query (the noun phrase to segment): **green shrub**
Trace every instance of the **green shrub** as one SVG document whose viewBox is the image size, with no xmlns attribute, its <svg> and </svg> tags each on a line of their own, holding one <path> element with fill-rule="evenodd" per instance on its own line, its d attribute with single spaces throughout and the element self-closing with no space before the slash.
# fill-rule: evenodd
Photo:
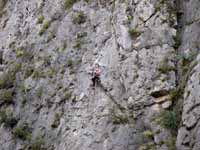
<svg viewBox="0 0 200 150">
<path fill-rule="evenodd" d="M 33 74 L 34 70 L 35 69 L 31 66 L 28 66 L 28 67 L 24 69 L 24 78 L 27 78 Z"/>
<path fill-rule="evenodd" d="M 64 100 L 68 100 L 72 97 L 72 93 L 70 91 L 66 91 L 64 95 L 64 99 L 63 97 Z"/>
<path fill-rule="evenodd" d="M 30 146 L 30 150 L 46 150 L 44 147 L 45 143 L 43 139 L 40 137 L 39 137 L 35 139 L 33 143 L 32 141 L 32 144 Z"/>
<path fill-rule="evenodd" d="M 43 15 L 39 15 L 41 16 L 38 16 L 37 20 L 37 24 L 42 24 L 44 20 L 45 19 Z"/>
<path fill-rule="evenodd" d="M 30 51 L 26 51 L 22 49 L 19 48 L 15 50 L 16 56 L 17 57 L 29 59 L 32 58 L 33 55 L 32 54 Z"/>
<path fill-rule="evenodd" d="M 154 144 L 155 143 L 145 143 L 147 144 L 140 145 L 138 149 L 139 150 L 155 150 L 156 148 Z"/>
<path fill-rule="evenodd" d="M 6 88 L 10 88 L 14 86 L 15 76 L 15 74 L 11 72 L 7 73 L 3 73 L 1 76 L 0 74 L 0 89 Z"/>
<path fill-rule="evenodd" d="M 4 123 L 4 126 L 8 128 L 12 128 L 17 124 L 18 120 L 14 117 L 11 115 L 7 115 L 5 111 L 1 111 L 0 114 L 0 124 Z"/>
<path fill-rule="evenodd" d="M 48 76 L 48 77 L 53 78 L 53 77 L 56 73 L 56 70 L 54 68 L 50 67 L 47 72 Z"/>
<path fill-rule="evenodd" d="M 178 36 L 174 36 L 173 38 L 174 40 L 174 46 L 173 44 L 174 49 L 178 49 L 181 44 L 181 40 Z"/>
<path fill-rule="evenodd" d="M 17 49 L 16 52 L 16 56 L 19 57 L 23 56 L 24 55 L 24 51 L 20 49 Z"/>
<path fill-rule="evenodd" d="M 168 149 L 169 150 L 176 150 L 176 137 L 172 137 L 169 139 L 167 139 L 164 143 L 167 145 Z"/>
<path fill-rule="evenodd" d="M 40 31 L 39 30 L 39 34 L 40 36 L 44 34 L 44 32 L 48 29 L 50 25 L 50 21 L 44 21 L 43 25 Z"/>
<path fill-rule="evenodd" d="M 136 29 L 129 29 L 129 35 L 134 39 L 141 35 L 141 32 Z"/>
<path fill-rule="evenodd" d="M 168 65 L 170 64 L 165 63 L 161 63 L 158 68 L 158 71 L 164 74 L 165 74 L 171 71 L 175 71 L 175 67 Z"/>
<path fill-rule="evenodd" d="M 15 73 L 16 73 L 21 70 L 22 65 L 20 64 L 22 63 L 13 63 L 11 67 L 12 72 Z"/>
<path fill-rule="evenodd" d="M 76 13 L 76 14 L 73 18 L 73 20 L 72 20 L 74 24 L 80 24 L 85 23 L 86 19 L 86 17 L 83 12 L 80 12 Z"/>
<path fill-rule="evenodd" d="M 167 129 L 174 130 L 176 130 L 178 125 L 177 122 L 177 117 L 175 112 L 173 111 L 163 111 L 160 116 L 160 124 Z"/>
<path fill-rule="evenodd" d="M 169 95 L 170 93 L 170 100 L 174 101 L 178 100 L 179 97 L 183 94 L 183 90 L 179 88 L 175 89 L 174 89 L 171 91 L 170 91 Z"/>
<path fill-rule="evenodd" d="M 80 39 L 76 39 L 76 42 L 74 46 L 72 47 L 76 49 L 81 49 L 81 47 L 83 43 L 84 42 Z"/>
<path fill-rule="evenodd" d="M 14 138 L 18 138 L 25 141 L 26 140 L 31 140 L 31 131 L 30 133 L 29 129 L 27 125 L 23 125 L 18 127 L 17 127 L 13 130 L 13 134 Z"/>
<path fill-rule="evenodd" d="M 5 122 L 6 122 L 7 118 L 8 118 L 6 112 L 5 111 L 1 111 L 0 114 L 0 124 L 1 124 Z"/>
<path fill-rule="evenodd" d="M 4 104 L 5 103 L 9 104 L 13 102 L 13 91 L 9 89 L 1 89 L 0 92 L 0 102 L 1 100 Z"/>
<path fill-rule="evenodd" d="M 159 64 L 157 68 L 159 72 L 165 74 L 171 71 L 175 71 L 177 69 L 175 67 L 170 65 L 169 62 L 168 56 L 164 57 L 163 59 Z"/>
<path fill-rule="evenodd" d="M 119 114 L 119 113 L 112 112 L 111 117 L 113 124 L 127 124 L 129 121 L 127 115 L 122 113 Z"/>
<path fill-rule="evenodd" d="M 65 0 L 64 4 L 66 9 L 68 9 L 72 7 L 74 3 L 75 3 L 79 0 Z"/>
<path fill-rule="evenodd" d="M 37 97 L 41 98 L 43 93 L 43 89 L 44 88 L 40 87 L 36 90 L 36 93 Z"/>
<path fill-rule="evenodd" d="M 44 29 L 48 29 L 50 25 L 50 22 L 48 21 L 44 21 L 43 27 Z"/>
<path fill-rule="evenodd" d="M 178 56 L 179 61 L 181 62 L 182 72 L 184 74 L 188 73 L 188 70 L 190 70 L 195 66 L 196 62 L 194 61 L 198 53 L 199 52 L 193 51 L 191 51 L 187 54 L 182 54 Z M 193 61 L 193 65 L 192 63 Z"/>
<path fill-rule="evenodd" d="M 72 68 L 73 66 L 73 60 L 69 59 L 68 59 L 66 63 L 67 67 L 68 67 Z"/>
<path fill-rule="evenodd" d="M 152 131 L 148 130 L 147 130 L 143 132 L 143 136 L 147 138 L 152 139 L 153 137 L 154 136 Z"/>
<path fill-rule="evenodd" d="M 43 68 L 37 68 L 35 69 L 34 70 L 32 76 L 33 79 L 45 78 L 45 75 L 43 70 L 41 69 Z"/>
</svg>

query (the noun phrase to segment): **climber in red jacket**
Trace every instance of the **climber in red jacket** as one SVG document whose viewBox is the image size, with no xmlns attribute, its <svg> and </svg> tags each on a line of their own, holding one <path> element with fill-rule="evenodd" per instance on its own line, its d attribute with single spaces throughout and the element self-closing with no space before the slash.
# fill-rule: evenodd
<svg viewBox="0 0 200 150">
<path fill-rule="evenodd" d="M 93 88 L 97 86 L 96 85 L 100 83 L 100 78 L 101 72 L 100 65 L 99 64 L 95 64 L 91 69 L 90 73 L 91 75 L 92 84 Z"/>
</svg>

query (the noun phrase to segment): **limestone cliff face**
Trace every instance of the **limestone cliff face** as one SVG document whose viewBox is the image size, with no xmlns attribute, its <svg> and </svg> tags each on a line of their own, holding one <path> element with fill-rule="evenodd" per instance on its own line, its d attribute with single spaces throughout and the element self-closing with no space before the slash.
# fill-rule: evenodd
<svg viewBox="0 0 200 150">
<path fill-rule="evenodd" d="M 198 51 L 199 47 L 199 25 L 200 5 L 198 0 L 183 1 L 163 0 L 59 0 L 0 0 L 0 50 L 1 54 L 0 63 L 0 150 L 127 150 L 158 150 L 191 149 L 196 150 L 200 149 L 199 142 L 198 127 L 200 115 L 198 111 L 199 105 L 199 61 Z M 92 65 L 96 62 L 100 64 L 102 72 L 101 77 L 101 83 L 93 89 L 91 85 L 90 75 L 88 73 Z"/>
<path fill-rule="evenodd" d="M 200 72 L 199 59 L 200 59 L 199 52 L 200 46 L 199 41 L 200 31 L 199 27 L 200 9 L 199 11 L 200 1 L 183 1 L 182 6 L 182 11 L 183 13 L 181 17 L 181 22 L 182 29 L 180 33 L 181 44 L 179 48 L 179 52 L 180 52 L 186 56 L 187 63 L 182 63 L 182 68 L 180 64 L 180 70 L 184 70 L 184 68 L 187 68 L 187 72 L 182 71 L 181 75 L 182 79 L 182 83 L 186 84 L 184 89 L 182 105 L 183 109 L 182 114 L 182 121 L 179 128 L 178 133 L 176 145 L 178 150 L 196 150 L 200 149 L 199 140 L 199 131 L 200 133 L 199 126 L 199 100 L 200 102 L 199 95 L 199 70 Z M 185 77 L 185 79 L 182 78 Z"/>
</svg>

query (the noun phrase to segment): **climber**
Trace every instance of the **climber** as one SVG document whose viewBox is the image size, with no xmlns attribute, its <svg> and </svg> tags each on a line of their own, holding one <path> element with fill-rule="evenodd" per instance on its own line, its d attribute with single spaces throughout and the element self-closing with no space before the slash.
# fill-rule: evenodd
<svg viewBox="0 0 200 150">
<path fill-rule="evenodd" d="M 91 74 L 92 86 L 93 88 L 97 87 L 95 86 L 100 83 L 100 79 L 101 71 L 100 66 L 97 62 L 91 69 L 90 74 Z"/>
</svg>

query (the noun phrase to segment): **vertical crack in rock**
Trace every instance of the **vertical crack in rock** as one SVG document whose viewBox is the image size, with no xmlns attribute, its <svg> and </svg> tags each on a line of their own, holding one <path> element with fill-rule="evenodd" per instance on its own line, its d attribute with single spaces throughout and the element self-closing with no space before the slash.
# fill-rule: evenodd
<svg viewBox="0 0 200 150">
<path fill-rule="evenodd" d="M 181 90 L 182 96 L 180 102 L 182 106 L 181 123 L 179 127 L 176 144 L 178 150 L 196 150 L 200 149 L 199 142 L 200 136 L 199 132 L 200 128 L 199 127 L 200 119 L 199 109 L 200 111 L 199 102 L 199 87 L 200 89 L 199 82 L 199 52 L 200 48 L 199 39 L 200 32 L 199 27 L 199 20 L 200 4 L 198 0 L 190 1 L 183 1 L 177 0 L 178 11 L 177 16 L 179 22 L 178 27 L 178 31 L 179 35 L 177 43 L 181 42 L 178 48 L 178 52 L 179 60 L 178 66 L 179 86 L 183 89 Z"/>
</svg>

